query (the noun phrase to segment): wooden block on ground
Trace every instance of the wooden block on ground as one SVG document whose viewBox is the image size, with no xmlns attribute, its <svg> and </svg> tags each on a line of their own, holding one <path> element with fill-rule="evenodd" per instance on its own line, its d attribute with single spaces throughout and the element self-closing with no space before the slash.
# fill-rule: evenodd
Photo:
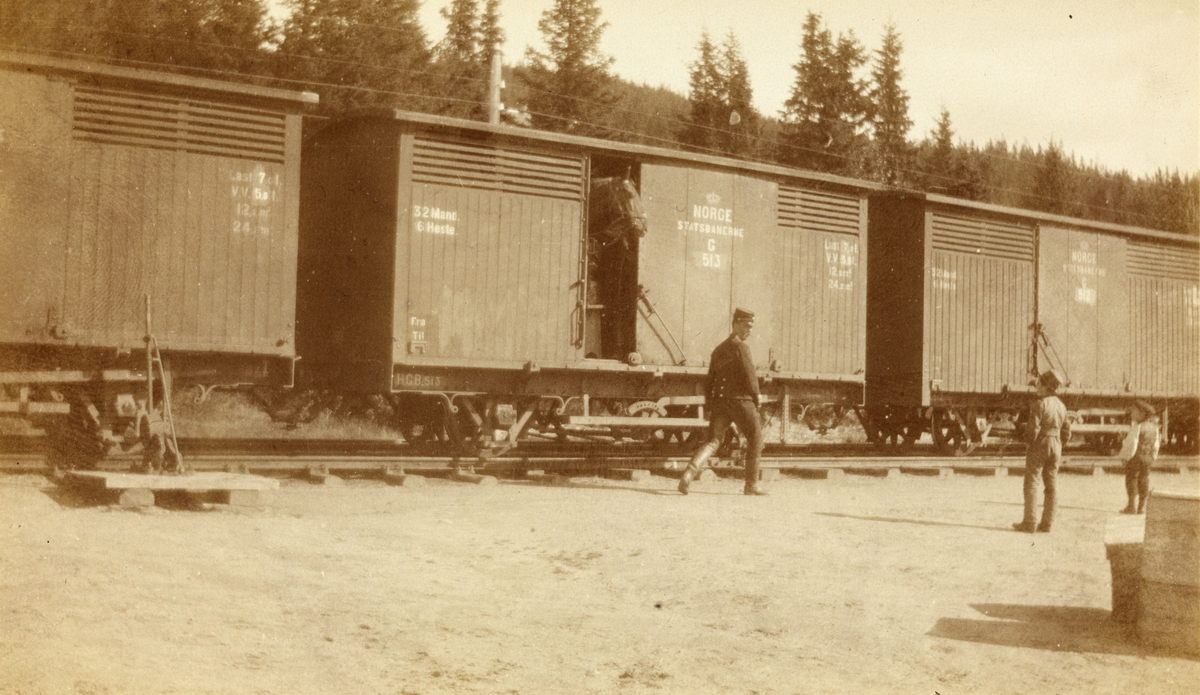
<svg viewBox="0 0 1200 695">
<path fill-rule="evenodd" d="M 1008 469 L 1000 466 L 956 466 L 951 469 L 956 474 L 986 477 L 1008 476 Z"/>
<path fill-rule="evenodd" d="M 141 488 L 129 488 L 121 491 L 118 497 L 118 505 L 122 507 L 140 507 L 153 506 L 155 502 L 154 494 L 152 490 Z"/>
<path fill-rule="evenodd" d="M 649 479 L 651 475 L 650 470 L 629 468 L 610 468 L 607 472 L 607 477 L 618 480 L 640 481 Z"/>
<path fill-rule="evenodd" d="M 1200 495 L 1168 491 L 1153 491 L 1147 503 L 1145 522 L 1145 547 L 1143 560 L 1142 577 L 1146 581 L 1200 588 Z"/>
<path fill-rule="evenodd" d="M 899 468 L 885 468 L 857 467 L 846 469 L 846 473 L 850 474 L 874 477 L 889 478 L 900 477 L 901 473 Z"/>
<path fill-rule="evenodd" d="M 772 482 L 777 481 L 780 477 L 780 472 L 778 468 L 760 468 L 758 474 L 758 480 L 765 482 Z"/>
<path fill-rule="evenodd" d="M 1110 563 L 1112 583 L 1112 620 L 1126 624 L 1136 624 L 1141 614 L 1141 590 L 1142 586 L 1141 571 L 1142 562 L 1144 519 L 1138 515 L 1117 515 L 1109 519 L 1105 529 L 1106 555 Z"/>
<path fill-rule="evenodd" d="M 953 468 L 942 467 L 922 466 L 905 467 L 901 466 L 900 471 L 905 474 L 932 477 L 948 477 L 954 474 Z"/>
<path fill-rule="evenodd" d="M 570 484 L 570 477 L 559 474 L 548 474 L 541 470 L 537 471 L 527 471 L 525 478 L 540 485 L 557 486 L 565 486 Z"/>
<path fill-rule="evenodd" d="M 785 471 L 787 475 L 807 479 L 826 479 L 830 477 L 830 474 L 835 472 L 840 476 L 843 472 L 839 469 L 803 468 L 790 468 Z"/>
<path fill-rule="evenodd" d="M 333 487 L 344 485 L 344 480 L 338 476 L 328 473 L 315 472 L 310 470 L 308 474 L 309 481 L 315 484 Z"/>
<path fill-rule="evenodd" d="M 825 478 L 829 479 L 844 478 L 846 473 L 845 469 L 834 468 L 830 469 L 826 469 L 826 473 Z"/>
<path fill-rule="evenodd" d="M 232 506 L 257 507 L 265 506 L 266 502 L 267 492 L 256 490 L 226 490 L 228 491 L 218 491 L 217 496 L 219 503 L 226 504 Z"/>
<path fill-rule="evenodd" d="M 405 473 L 402 469 L 396 469 L 388 468 L 383 470 L 383 479 L 390 485 L 408 487 L 417 487 L 425 485 L 426 481 L 425 477 Z"/>
<path fill-rule="evenodd" d="M 64 483 L 114 490 L 132 489 L 136 488 L 152 490 L 183 490 L 201 492 L 211 490 L 231 490 L 235 489 L 256 490 L 278 489 L 279 481 L 259 476 L 234 474 L 221 472 L 196 472 L 182 475 L 170 474 L 143 474 L 114 471 L 71 471 L 64 478 Z"/>
<path fill-rule="evenodd" d="M 466 472 L 456 471 L 449 476 L 454 480 L 461 482 L 469 483 L 479 485 L 494 485 L 498 483 L 497 479 L 493 476 L 476 474 Z"/>
<path fill-rule="evenodd" d="M 1200 656 L 1200 589 L 1193 586 L 1181 586 L 1143 580 L 1141 595 L 1142 610 L 1138 623 L 1138 633 L 1144 643 L 1151 646 Z"/>
<path fill-rule="evenodd" d="M 703 484 L 707 484 L 716 481 L 717 477 L 716 473 L 712 470 L 706 468 L 700 471 L 694 482 L 698 482 Z"/>
<path fill-rule="evenodd" d="M 1065 474 L 1093 476 L 1103 473 L 1102 466 L 1074 464 L 1060 466 L 1060 472 Z"/>
</svg>

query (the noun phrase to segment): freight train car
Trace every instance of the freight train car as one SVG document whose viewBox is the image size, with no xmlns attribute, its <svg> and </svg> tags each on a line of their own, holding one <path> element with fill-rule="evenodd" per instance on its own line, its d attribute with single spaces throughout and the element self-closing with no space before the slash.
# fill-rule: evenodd
<svg viewBox="0 0 1200 695">
<path fill-rule="evenodd" d="M 1194 451 L 1197 439 L 1200 386 L 1200 258 L 1196 237 L 973 203 L 937 195 L 878 193 L 870 197 L 866 415 L 880 443 L 902 445 L 929 431 L 937 445 L 963 453 L 993 435 L 1010 435 L 1019 430 L 1019 416 L 1034 390 L 1033 381 L 1043 369 L 1058 368 L 1069 382 L 1060 392 L 1072 414 L 1074 432 L 1101 450 L 1115 452 L 1128 425 L 1127 410 L 1136 399 L 1152 403 L 1161 415 L 1169 443 Z"/>
<path fill-rule="evenodd" d="M 332 124 L 306 141 L 303 163 L 297 328 L 298 380 L 308 388 L 349 388 L 392 396 L 406 439 L 448 442 L 474 452 L 510 448 L 518 439 L 602 436 L 683 444 L 704 426 L 702 384 L 711 350 L 728 335 L 733 309 L 740 305 L 758 314 L 751 342 L 771 414 L 786 422 L 804 415 L 817 403 L 838 412 L 862 403 L 866 348 L 867 184 L 837 177 L 646 147 L 400 112 L 366 114 Z"/>
<path fill-rule="evenodd" d="M 103 455 L 109 432 L 141 412 L 153 413 L 165 387 L 292 383 L 295 279 L 300 161 L 300 108 L 317 100 L 315 95 L 56 59 L 0 53 L 0 233 L 0 414 L 47 420 L 77 464 Z"/>
</svg>

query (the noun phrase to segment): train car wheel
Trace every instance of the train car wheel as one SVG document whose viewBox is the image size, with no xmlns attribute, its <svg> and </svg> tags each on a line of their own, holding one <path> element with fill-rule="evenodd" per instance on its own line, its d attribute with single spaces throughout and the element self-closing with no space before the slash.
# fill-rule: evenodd
<svg viewBox="0 0 1200 695">
<path fill-rule="evenodd" d="M 933 413 L 931 421 L 931 435 L 936 448 L 943 453 L 958 456 L 966 455 L 974 448 L 974 444 L 963 430 L 958 420 L 945 410 L 937 409 Z"/>
<path fill-rule="evenodd" d="M 51 470 L 96 469 L 107 455 L 109 448 L 109 442 L 102 428 L 98 410 L 90 401 L 72 401 L 70 412 L 53 420 L 46 428 L 49 439 L 50 448 L 48 460 Z"/>
</svg>

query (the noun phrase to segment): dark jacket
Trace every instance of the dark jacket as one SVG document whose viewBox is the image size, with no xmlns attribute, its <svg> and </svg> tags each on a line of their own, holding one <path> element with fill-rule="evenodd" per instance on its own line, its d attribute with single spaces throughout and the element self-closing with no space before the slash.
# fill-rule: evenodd
<svg viewBox="0 0 1200 695">
<path fill-rule="evenodd" d="M 749 346 L 735 335 L 731 335 L 728 339 L 717 346 L 712 353 L 705 385 L 705 397 L 710 402 L 719 398 L 757 401 L 760 392 L 758 380 Z"/>
</svg>

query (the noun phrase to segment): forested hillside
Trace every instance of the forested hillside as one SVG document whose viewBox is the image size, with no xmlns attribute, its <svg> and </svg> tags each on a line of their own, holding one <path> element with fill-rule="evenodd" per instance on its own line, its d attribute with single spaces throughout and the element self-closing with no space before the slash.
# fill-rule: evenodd
<svg viewBox="0 0 1200 695">
<path fill-rule="evenodd" d="M 696 37 L 696 52 L 689 61 L 689 94 L 680 95 L 663 88 L 631 84 L 611 72 L 612 59 L 598 49 L 606 25 L 598 0 L 548 0 L 539 26 L 544 46 L 510 58 L 504 67 L 504 120 L 517 125 L 772 162 L 877 181 L 889 186 L 1188 234 L 1200 234 L 1200 183 L 1195 172 L 1164 171 L 1137 177 L 1073 157 L 1069 141 L 1032 145 L 1003 142 L 967 143 L 955 140 L 951 113 L 942 111 L 932 132 L 914 135 L 903 79 L 903 28 L 889 26 L 871 51 L 851 33 L 834 33 L 816 13 L 806 15 L 793 64 L 796 79 L 781 114 L 756 113 L 750 76 L 736 35 Z M 315 118 L 329 118 L 359 107 L 382 106 L 484 120 L 491 50 L 503 37 L 503 0 L 453 0 L 442 12 L 449 28 L 444 39 L 434 45 L 418 21 L 419 0 L 284 0 L 291 14 L 284 21 L 271 20 L 262 0 L 0 0 L 0 49 L 78 58 L 314 91 L 322 96 Z"/>
</svg>

